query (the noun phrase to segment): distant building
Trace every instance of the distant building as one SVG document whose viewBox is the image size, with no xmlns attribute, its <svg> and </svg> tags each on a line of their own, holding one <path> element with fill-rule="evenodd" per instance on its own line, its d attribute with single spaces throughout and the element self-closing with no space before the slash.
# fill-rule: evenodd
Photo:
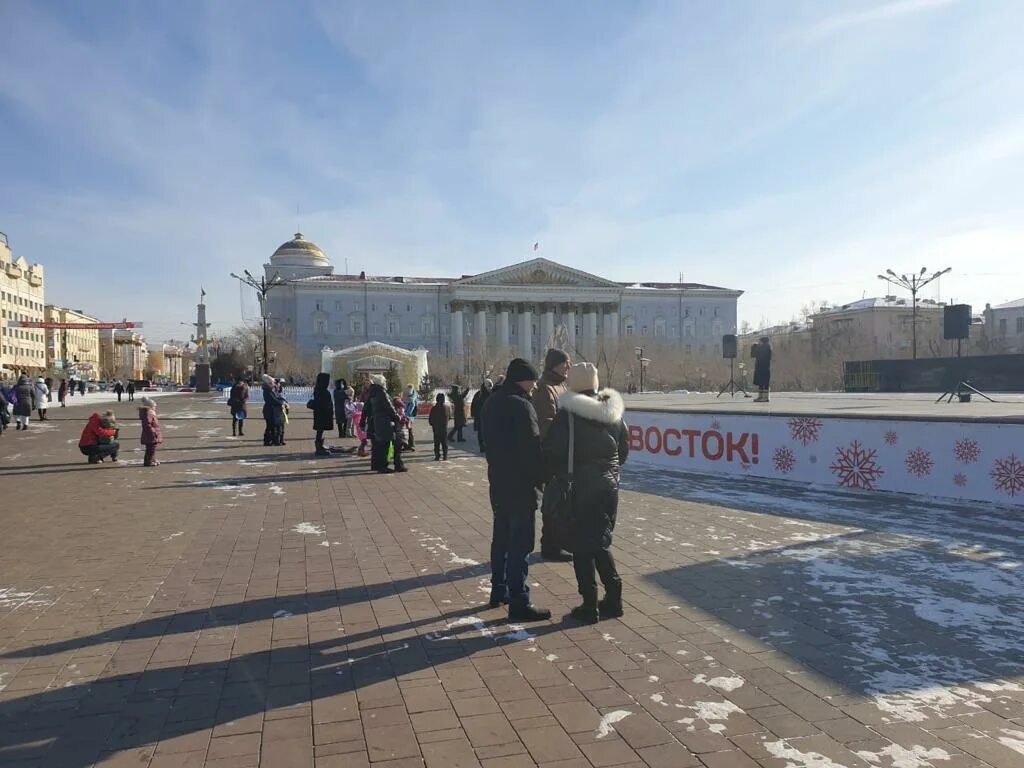
<svg viewBox="0 0 1024 768">
<path fill-rule="evenodd" d="M 45 329 L 47 369 L 55 372 L 60 376 L 90 380 L 98 379 L 100 368 L 99 343 L 99 330 L 93 329 Z M 54 305 L 46 305 L 44 314 L 46 322 L 63 323 L 94 324 L 98 322 L 97 318 L 85 314 L 80 310 L 74 310 Z"/>
<path fill-rule="evenodd" d="M 868 360 L 911 357 L 914 319 L 911 300 L 890 296 L 867 298 L 825 309 L 811 316 L 816 356 L 821 357 L 840 355 L 848 359 Z M 945 304 L 928 299 L 918 300 L 917 315 L 917 357 L 937 357 L 951 354 L 951 344 L 943 339 L 943 316 Z"/>
<path fill-rule="evenodd" d="M 1016 353 L 1024 353 L 1024 299 L 1017 300 L 994 306 L 987 303 L 983 314 L 986 337 L 993 343 L 993 352 Z"/>
<path fill-rule="evenodd" d="M 182 384 L 184 381 L 183 358 L 183 352 L 182 348 L 174 344 L 166 343 L 162 345 L 163 363 L 162 375 L 169 381 L 176 384 Z"/>
<path fill-rule="evenodd" d="M 129 329 L 99 331 L 101 373 L 104 379 L 142 379 L 148 362 L 148 349 L 144 337 Z"/>
<path fill-rule="evenodd" d="M 272 334 L 304 354 L 318 357 L 324 348 L 343 349 L 377 341 L 407 349 L 427 349 L 431 354 L 464 363 L 465 369 L 486 368 L 484 362 L 518 355 L 537 362 L 555 339 L 575 356 L 597 361 L 603 351 L 624 342 L 662 344 L 684 354 L 720 355 L 722 334 L 735 332 L 737 300 L 742 291 L 694 283 L 621 283 L 540 258 L 476 275 L 431 278 L 400 276 L 338 275 L 322 250 L 299 233 L 276 250 L 264 270 L 268 279 L 279 276 L 286 284 L 270 290 L 266 307 Z"/>
<path fill-rule="evenodd" d="M 44 293 L 44 267 L 39 264 L 28 265 L 23 257 L 14 257 L 5 234 L 0 232 L 0 378 L 11 379 L 21 372 L 41 373 L 47 368 L 46 343 L 45 332 L 41 329 L 7 328 L 7 321 L 43 321 L 45 304 Z"/>
</svg>

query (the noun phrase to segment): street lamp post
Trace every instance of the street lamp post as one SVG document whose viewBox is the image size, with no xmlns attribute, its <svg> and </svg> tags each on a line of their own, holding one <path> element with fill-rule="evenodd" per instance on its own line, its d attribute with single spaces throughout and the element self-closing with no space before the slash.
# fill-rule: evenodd
<svg viewBox="0 0 1024 768">
<path fill-rule="evenodd" d="M 645 370 L 650 362 L 650 359 L 644 357 L 644 348 L 639 346 L 634 349 L 638 363 L 639 361 L 639 392 L 644 393 L 644 378 Z"/>
<path fill-rule="evenodd" d="M 917 359 L 917 296 L 920 289 L 947 273 L 951 272 L 951 266 L 927 276 L 927 267 L 922 267 L 919 273 L 897 275 L 892 269 L 887 269 L 885 275 L 878 274 L 878 279 L 898 285 L 911 293 L 912 297 L 912 359 Z"/>
<path fill-rule="evenodd" d="M 269 374 L 268 333 L 268 316 L 266 301 L 267 295 L 272 288 L 284 285 L 286 281 L 276 274 L 269 280 L 261 276 L 258 281 L 248 270 L 243 270 L 244 277 L 231 272 L 232 277 L 255 290 L 259 298 L 261 310 L 263 345 L 262 373 Z"/>
</svg>

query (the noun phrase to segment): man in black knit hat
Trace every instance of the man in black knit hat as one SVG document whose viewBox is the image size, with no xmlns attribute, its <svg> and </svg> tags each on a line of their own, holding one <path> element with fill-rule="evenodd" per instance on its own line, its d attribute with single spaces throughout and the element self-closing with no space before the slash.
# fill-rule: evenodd
<svg viewBox="0 0 1024 768">
<path fill-rule="evenodd" d="M 543 469 L 537 416 L 529 398 L 539 374 L 529 362 L 518 357 L 509 364 L 503 386 L 495 390 L 484 405 L 482 430 L 487 450 L 488 475 L 493 518 L 491 553 L 492 572 L 490 604 L 493 608 L 508 602 L 510 621 L 540 621 L 550 618 L 550 611 L 532 606 L 527 578 L 528 570 L 527 559 L 535 544 L 535 517 L 538 504 L 538 491 L 543 482 Z"/>
</svg>

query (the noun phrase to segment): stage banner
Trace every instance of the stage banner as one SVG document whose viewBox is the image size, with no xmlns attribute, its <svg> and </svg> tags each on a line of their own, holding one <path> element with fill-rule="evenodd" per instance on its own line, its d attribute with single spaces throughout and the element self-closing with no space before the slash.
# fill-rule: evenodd
<svg viewBox="0 0 1024 768">
<path fill-rule="evenodd" d="M 752 416 L 686 412 L 672 413 L 629 411 L 630 461 L 686 471 L 790 480 L 840 488 L 910 493 L 1024 506 L 1024 424 L 857 419 L 840 419 L 812 416 Z"/>
</svg>

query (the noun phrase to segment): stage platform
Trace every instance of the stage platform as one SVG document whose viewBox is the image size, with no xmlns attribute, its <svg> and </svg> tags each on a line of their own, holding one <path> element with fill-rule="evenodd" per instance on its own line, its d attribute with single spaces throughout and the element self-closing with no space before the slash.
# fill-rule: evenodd
<svg viewBox="0 0 1024 768">
<path fill-rule="evenodd" d="M 971 403 L 947 402 L 935 403 L 940 393 L 830 393 L 780 392 L 772 394 L 770 403 L 756 403 L 738 393 L 734 398 L 725 393 L 719 398 L 716 393 L 662 394 L 649 393 L 625 396 L 627 410 L 640 410 L 654 412 L 682 412 L 789 417 L 808 417 L 870 419 L 894 421 L 967 422 L 1024 424 L 1024 393 L 985 393 L 998 402 L 991 403 L 974 394 Z"/>
</svg>

